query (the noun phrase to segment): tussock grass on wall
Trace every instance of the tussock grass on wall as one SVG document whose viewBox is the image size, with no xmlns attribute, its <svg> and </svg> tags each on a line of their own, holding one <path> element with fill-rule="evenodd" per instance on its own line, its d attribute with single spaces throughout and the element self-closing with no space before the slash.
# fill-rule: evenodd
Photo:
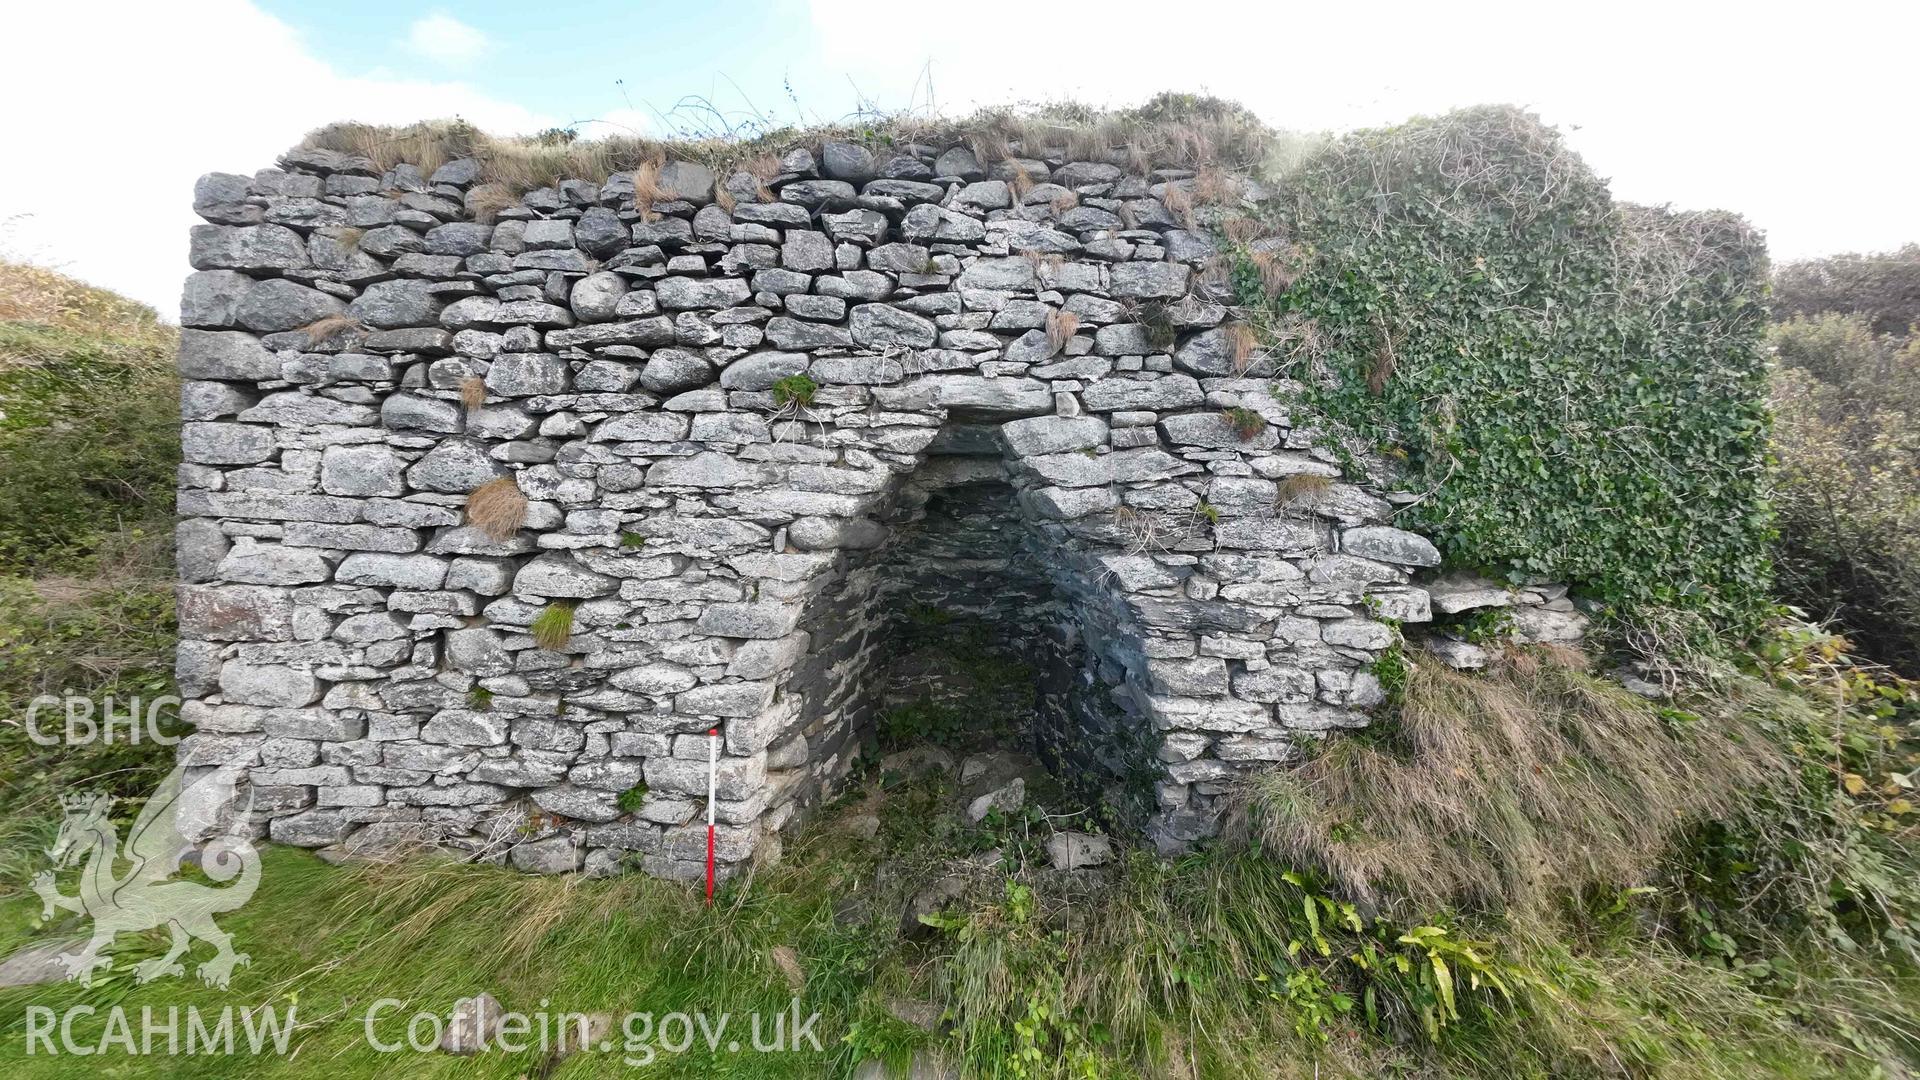
<svg viewBox="0 0 1920 1080">
<path fill-rule="evenodd" d="M 782 129 L 747 140 L 656 140 L 625 136 L 580 141 L 564 130 L 530 137 L 493 137 L 463 121 L 430 121 L 398 128 L 342 121 L 309 133 L 301 145 L 366 157 L 383 170 L 406 162 L 428 175 L 445 162 L 469 157 L 481 163 L 485 183 L 498 185 L 503 198 L 572 178 L 600 182 L 615 173 L 643 173 L 667 159 L 698 161 L 724 174 L 729 171 L 768 172 L 768 152 L 831 140 L 849 140 L 881 151 L 915 142 L 939 146 L 968 145 L 986 166 L 1016 156 L 1041 156 L 1044 148 L 1074 160 L 1111 161 L 1143 174 L 1159 167 L 1194 169 L 1207 164 L 1247 172 L 1260 166 L 1277 135 L 1242 105 L 1202 95 L 1162 93 L 1136 109 L 1109 110 L 1069 103 L 1030 108 L 986 110 L 956 121 L 905 114 L 858 123 Z"/>
<path fill-rule="evenodd" d="M 470 376 L 460 381 L 460 398 L 464 409 L 471 413 L 484 407 L 487 395 L 487 386 L 484 378 L 480 376 Z"/>
<path fill-rule="evenodd" d="M 467 521 L 494 540 L 510 540 L 526 522 L 529 503 L 518 487 L 516 479 L 510 475 L 495 478 L 480 485 L 469 494 L 466 507 Z"/>
<path fill-rule="evenodd" d="M 559 651 L 565 648 L 570 639 L 574 621 L 574 605 L 569 602 L 555 602 L 548 605 L 532 622 L 529 632 L 541 650 Z"/>
</svg>

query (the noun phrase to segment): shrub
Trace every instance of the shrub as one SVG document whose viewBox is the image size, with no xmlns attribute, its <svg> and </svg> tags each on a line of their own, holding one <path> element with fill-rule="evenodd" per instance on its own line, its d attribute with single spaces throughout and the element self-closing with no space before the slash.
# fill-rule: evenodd
<svg viewBox="0 0 1920 1080">
<path fill-rule="evenodd" d="M 1764 247 L 1754 230 L 1727 214 L 1680 215 L 1614 204 L 1603 182 L 1531 115 L 1501 107 L 1468 110 L 1341 138 L 1296 169 L 1271 214 L 1275 229 L 1307 253 L 1295 283 L 1275 301 L 1244 246 L 1233 278 L 1241 303 L 1257 314 L 1274 355 L 1289 357 L 1308 401 L 1361 447 L 1404 447 L 1412 487 L 1432 494 L 1403 513 L 1403 523 L 1432 537 L 1452 563 L 1578 582 L 1602 599 L 1623 606 L 1676 605 L 1710 612 L 1719 622 L 1751 628 L 1765 611 L 1770 521 L 1764 501 L 1766 416 L 1762 352 Z"/>
<path fill-rule="evenodd" d="M 137 697 L 143 709 L 172 691 L 173 604 L 171 512 L 178 450 L 174 334 L 145 306 L 39 268 L 0 262 L 0 854 L 0 881 L 24 881 L 59 821 L 59 793 L 89 786 L 122 797 L 146 796 L 174 761 L 171 747 L 145 738 L 136 743 L 125 737 L 78 746 L 42 746 L 30 740 L 25 726 L 32 698 L 42 694 L 84 696 L 122 721 Z M 179 734 L 173 710 L 162 710 L 162 731 Z M 38 715 L 42 731 L 60 726 L 59 716 Z"/>
<path fill-rule="evenodd" d="M 1843 255 L 1785 263 L 1775 270 L 1771 304 L 1777 319 L 1835 313 L 1860 315 L 1873 333 L 1904 335 L 1920 320 L 1920 244 L 1909 244 L 1894 252 Z"/>
<path fill-rule="evenodd" d="M 1910 674 L 1920 673 L 1920 471 L 1915 471 L 1912 434 L 1920 423 L 1920 341 L 1875 334 L 1862 315 L 1827 315 L 1775 325 L 1771 335 L 1779 361 L 1773 378 L 1774 448 L 1777 461 L 1775 503 L 1780 519 L 1775 554 L 1780 595 L 1812 618 L 1836 622 L 1867 653 Z"/>
<path fill-rule="evenodd" d="M 1157 300 L 1136 305 L 1130 315 L 1144 328 L 1150 348 L 1160 352 L 1171 351 L 1177 342 L 1178 329 L 1166 304 Z"/>
<path fill-rule="evenodd" d="M 156 323 L 151 310 L 35 269 L 0 264 L 0 313 L 22 321 L 0 321 L 0 566 L 44 570 L 75 570 L 119 530 L 137 527 L 157 535 L 169 532 L 178 452 L 178 389 L 173 367 L 173 331 Z"/>
</svg>

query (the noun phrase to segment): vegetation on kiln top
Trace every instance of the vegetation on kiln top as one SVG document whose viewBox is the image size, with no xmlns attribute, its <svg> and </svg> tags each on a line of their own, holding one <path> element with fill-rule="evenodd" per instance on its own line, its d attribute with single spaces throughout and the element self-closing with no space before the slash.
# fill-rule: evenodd
<svg viewBox="0 0 1920 1080">
<path fill-rule="evenodd" d="M 817 148 L 826 141 L 848 141 L 879 151 L 917 144 L 939 148 L 967 145 L 985 166 L 1017 157 L 1104 161 L 1144 175 L 1157 168 L 1195 169 L 1205 164 L 1248 173 L 1262 170 L 1271 156 L 1301 142 L 1271 128 L 1241 104 L 1209 96 L 1163 92 L 1136 108 L 1112 110 L 1070 103 L 988 109 L 958 120 L 901 114 L 806 128 L 785 127 L 745 139 L 651 139 L 627 135 L 585 141 L 564 127 L 529 136 L 493 137 L 462 120 L 436 120 L 396 127 L 339 121 L 308 134 L 297 149 L 322 149 L 364 157 L 383 171 L 405 162 L 429 175 L 447 161 L 471 158 L 481 164 L 483 182 L 502 184 L 516 195 L 569 178 L 601 182 L 611 175 L 674 159 L 700 162 L 723 174 L 796 147 Z"/>
</svg>

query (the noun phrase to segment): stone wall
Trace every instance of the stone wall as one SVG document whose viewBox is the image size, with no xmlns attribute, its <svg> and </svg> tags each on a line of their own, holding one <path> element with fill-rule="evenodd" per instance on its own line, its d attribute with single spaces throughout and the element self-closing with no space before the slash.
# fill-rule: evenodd
<svg viewBox="0 0 1920 1080">
<path fill-rule="evenodd" d="M 1001 628 L 1033 661 L 1041 749 L 1064 771 L 1123 775 L 1151 752 L 1146 831 L 1169 850 L 1211 834 L 1235 776 L 1287 756 L 1298 733 L 1361 726 L 1383 693 L 1369 666 L 1395 639 L 1387 620 L 1424 621 L 1430 602 L 1411 574 L 1439 560 L 1428 541 L 1390 526 L 1391 498 L 1348 482 L 1238 334 L 1183 172 L 1130 175 L 1115 163 L 1036 156 L 982 167 L 964 147 L 911 147 L 890 157 L 831 142 L 783 155 L 776 175 L 723 174 L 683 161 L 648 171 L 654 197 L 636 207 L 632 174 L 535 190 L 504 209 L 485 205 L 481 165 L 461 159 L 431 173 L 306 149 L 251 177 L 213 173 L 200 180 L 183 310 L 179 680 L 195 732 L 180 748 L 190 766 L 247 761 L 253 809 L 275 841 L 352 850 L 427 839 L 532 869 L 701 873 L 709 729 L 720 732 L 719 856 L 728 869 L 778 852 L 778 834 L 845 780 L 891 678 L 877 673 L 914 609 L 955 609 Z M 528 501 L 524 528 L 496 536 L 465 522 L 468 492 L 509 475 Z M 554 604 L 573 607 L 572 637 L 556 650 L 537 647 L 528 628 Z"/>
</svg>

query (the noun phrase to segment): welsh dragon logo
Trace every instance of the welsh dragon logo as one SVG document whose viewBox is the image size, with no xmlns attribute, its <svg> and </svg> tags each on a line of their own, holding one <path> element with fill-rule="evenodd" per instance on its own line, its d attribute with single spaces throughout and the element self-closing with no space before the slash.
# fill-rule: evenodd
<svg viewBox="0 0 1920 1080">
<path fill-rule="evenodd" d="M 80 951 L 61 956 L 71 978 L 90 983 L 95 970 L 112 968 L 113 958 L 102 954 L 119 934 L 166 926 L 171 936 L 168 952 L 133 965 L 138 982 L 186 973 L 181 960 L 196 938 L 213 945 L 217 955 L 196 968 L 202 982 L 226 989 L 234 967 L 248 964 L 248 954 L 233 951 L 231 937 L 216 926 L 213 916 L 242 907 L 259 885 L 260 859 L 245 832 L 248 807 L 237 807 L 225 832 L 198 846 L 182 834 L 179 821 L 223 804 L 233 796 L 239 765 L 222 766 L 183 790 L 183 767 L 175 767 L 145 804 L 131 828 L 124 851 L 110 813 L 113 800 L 106 795 L 84 794 L 63 797 L 65 816 L 54 845 L 47 852 L 53 868 L 39 873 L 32 884 L 49 919 L 57 908 L 84 915 L 93 920 L 93 935 Z M 216 882 L 234 882 L 222 888 L 191 881 L 169 881 L 198 847 L 201 870 Z M 58 892 L 54 871 L 84 860 L 76 896 Z M 130 864 L 125 873 L 116 873 L 116 863 Z"/>
</svg>

